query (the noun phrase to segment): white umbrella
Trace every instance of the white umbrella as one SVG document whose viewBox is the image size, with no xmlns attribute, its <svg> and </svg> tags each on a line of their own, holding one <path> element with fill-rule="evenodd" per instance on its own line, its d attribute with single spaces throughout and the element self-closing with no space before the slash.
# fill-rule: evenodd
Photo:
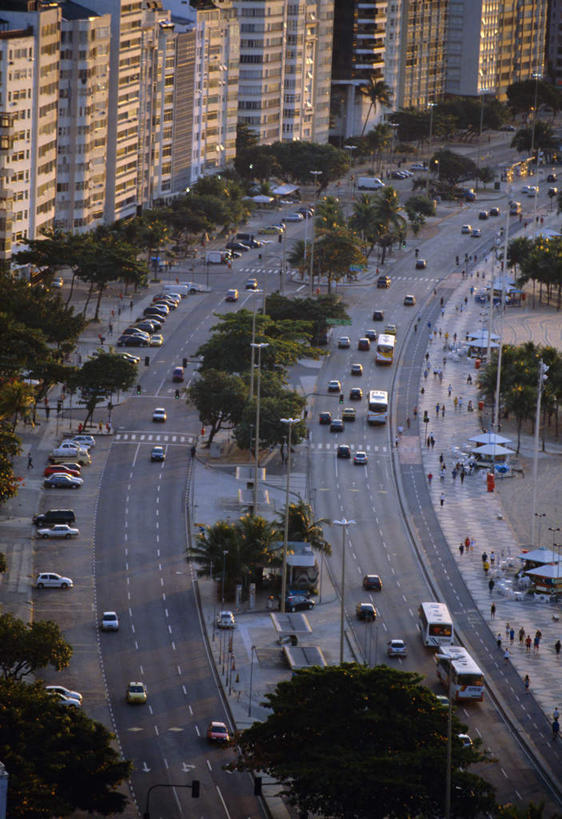
<svg viewBox="0 0 562 819">
<path fill-rule="evenodd" d="M 272 202 L 274 198 L 266 195 L 257 195 L 252 197 L 251 196 L 252 201 L 253 201 L 258 204 L 268 204 Z"/>
<path fill-rule="evenodd" d="M 497 457 L 510 455 L 516 453 L 512 450 L 497 444 L 487 444 L 478 447 L 473 450 L 474 454 L 484 455 L 489 455 Z"/>
<path fill-rule="evenodd" d="M 500 444 L 511 443 L 513 439 L 509 439 L 498 434 L 491 432 L 486 433 L 482 433 L 478 435 L 471 437 L 469 441 L 481 444 Z"/>
</svg>

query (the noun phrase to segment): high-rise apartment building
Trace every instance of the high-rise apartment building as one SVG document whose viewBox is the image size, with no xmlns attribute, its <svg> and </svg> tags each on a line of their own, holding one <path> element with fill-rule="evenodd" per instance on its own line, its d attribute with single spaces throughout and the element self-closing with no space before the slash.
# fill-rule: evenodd
<svg viewBox="0 0 562 819">
<path fill-rule="evenodd" d="M 57 171 L 56 176 L 56 226 L 64 231 L 83 232 L 103 222 L 106 192 L 106 168 L 110 35 L 110 15 L 101 15 L 74 2 L 62 2 L 58 122 Z"/>
<path fill-rule="evenodd" d="M 548 12 L 546 46 L 547 50 L 546 59 L 549 75 L 556 86 L 562 87 L 562 0 L 550 0 L 550 6 Z"/>
<path fill-rule="evenodd" d="M 376 82 L 384 79 L 385 38 L 387 15 L 387 0 L 336 0 L 334 15 L 332 71 L 332 138 L 340 142 L 373 126 L 383 112 L 376 106 L 371 107 L 370 100 L 358 90 L 372 80 Z"/>
<path fill-rule="evenodd" d="M 8 259 L 11 253 L 23 248 L 27 238 L 39 238 L 43 230 L 53 226 L 55 215 L 56 172 L 57 158 L 57 114 L 59 90 L 60 10 L 56 4 L 40 4 L 34 0 L 19 2 L 4 0 L 0 3 L 0 175 L 0 258 Z"/>
</svg>

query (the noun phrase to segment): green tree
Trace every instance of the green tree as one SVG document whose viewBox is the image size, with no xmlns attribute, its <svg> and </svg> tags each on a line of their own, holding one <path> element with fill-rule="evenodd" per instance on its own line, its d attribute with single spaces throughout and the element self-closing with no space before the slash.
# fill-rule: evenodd
<svg viewBox="0 0 562 819">
<path fill-rule="evenodd" d="M 58 625 L 52 621 L 38 621 L 28 624 L 8 613 L 0 615 L 0 672 L 3 679 L 20 680 L 24 677 L 34 673 L 50 664 L 58 671 L 68 667 L 72 654 L 72 648 L 64 639 Z"/>
<path fill-rule="evenodd" d="M 257 722 L 237 735 L 238 759 L 235 765 L 239 770 L 263 771 L 284 785 L 290 800 L 299 810 L 336 817 L 360 819 L 389 817 L 442 815 L 444 790 L 443 784 L 447 750 L 447 712 L 439 706 L 433 694 L 422 685 L 421 675 L 380 666 L 372 668 L 355 664 L 297 670 L 288 681 L 281 682 L 272 693 L 266 694 L 264 704 L 272 711 L 264 722 Z M 453 714 L 452 781 L 452 816 L 469 817 L 494 809 L 494 790 L 483 778 L 468 771 L 470 765 L 488 759 L 480 750 L 478 742 L 466 749 L 456 737 L 465 728 Z"/>
<path fill-rule="evenodd" d="M 315 520 L 313 519 L 311 506 L 301 498 L 299 501 L 289 504 L 288 531 L 288 540 L 292 541 L 309 543 L 313 549 L 323 552 L 327 555 L 331 555 L 331 545 L 325 540 L 321 524 L 329 522 L 325 519 Z M 284 531 L 286 511 L 286 507 L 278 514 L 278 524 L 280 531 Z"/>
<path fill-rule="evenodd" d="M 519 129 L 514 135 L 511 144 L 511 146 L 521 153 L 530 154 L 532 146 L 536 150 L 541 150 L 550 156 L 558 147 L 558 141 L 555 135 L 551 124 L 538 119 L 532 126 Z"/>
<path fill-rule="evenodd" d="M 562 96 L 559 89 L 555 88 L 552 84 L 544 80 L 530 79 L 514 83 L 507 88 L 507 92 L 508 104 L 514 114 L 521 113 L 527 113 L 533 110 L 536 102 L 538 107 L 545 105 L 551 108 L 556 113 L 562 106 Z"/>
<path fill-rule="evenodd" d="M 358 86 L 359 92 L 369 100 L 369 107 L 363 125 L 361 137 L 364 133 L 373 108 L 376 116 L 378 106 L 383 106 L 390 107 L 393 94 L 391 88 L 382 80 L 376 78 L 376 75 L 370 74 L 367 80 L 362 84 Z"/>
<path fill-rule="evenodd" d="M 345 225 L 345 219 L 342 206 L 338 198 L 331 196 L 325 196 L 318 202 L 315 212 L 315 228 L 319 234 Z"/>
<path fill-rule="evenodd" d="M 321 171 L 318 187 L 320 193 L 332 182 L 337 181 L 349 170 L 350 160 L 345 150 L 337 148 L 331 145 L 300 141 L 278 142 L 268 146 L 268 150 L 275 159 L 281 176 L 286 179 L 302 184 L 311 184 L 312 179 L 310 171 L 315 170 Z"/>
<path fill-rule="evenodd" d="M 377 226 L 377 244 L 382 248 L 381 264 L 384 264 L 387 250 L 394 244 L 401 241 L 405 238 L 407 227 L 406 219 L 402 215 L 399 197 L 395 189 L 391 186 L 386 186 L 373 197 L 373 215 L 374 221 Z"/>
<path fill-rule="evenodd" d="M 198 411 L 201 423 L 206 427 L 210 427 L 207 446 L 210 446 L 217 432 L 225 427 L 231 428 L 239 422 L 248 394 L 247 386 L 241 377 L 222 371 L 208 369 L 201 372 L 188 389 L 188 396 Z"/>
<path fill-rule="evenodd" d="M 248 125 L 242 121 L 238 121 L 236 129 L 236 152 L 237 154 L 244 150 L 253 149 L 260 143 L 257 135 L 253 129 Z"/>
<path fill-rule="evenodd" d="M 393 130 L 391 126 L 385 123 L 379 123 L 370 131 L 366 134 L 365 139 L 368 151 L 373 159 L 373 170 L 374 170 L 376 160 L 379 172 L 382 166 L 382 152 L 391 145 L 393 138 Z"/>
<path fill-rule="evenodd" d="M 115 790 L 130 776 L 133 764 L 122 759 L 112 745 L 114 738 L 103 725 L 88 718 L 80 709 L 63 707 L 39 682 L 32 685 L 17 681 L 1 679 L 0 684 L 0 757 L 10 775 L 8 795 L 8 815 L 13 819 L 42 819 L 53 816 L 71 816 L 76 810 L 108 816 L 124 812 L 128 798 Z"/>
<path fill-rule="evenodd" d="M 361 248 L 361 243 L 359 237 L 346 227 L 338 227 L 324 232 L 314 243 L 314 254 L 315 258 L 314 273 L 326 276 L 328 281 L 328 290 L 330 294 L 332 282 L 337 281 L 345 277 L 356 277 L 349 269 L 353 266 L 363 267 L 367 264 L 367 260 Z"/>
<path fill-rule="evenodd" d="M 446 180 L 451 183 L 455 184 L 462 179 L 475 178 L 478 172 L 477 165 L 469 158 L 448 150 L 441 150 L 434 153 L 431 162 L 438 162 L 438 169 L 439 177 Z"/>
<path fill-rule="evenodd" d="M 21 476 L 16 476 L 14 472 L 13 463 L 13 457 L 21 452 L 21 445 L 20 440 L 15 434 L 10 423 L 4 418 L 0 418 L 0 505 L 16 495 L 19 487 L 22 482 Z M 0 386 L 0 393 L 2 389 Z"/>
<path fill-rule="evenodd" d="M 260 404 L 260 451 L 277 446 L 284 446 L 287 435 L 287 426 L 281 422 L 281 418 L 295 418 L 301 416 L 306 403 L 305 397 L 295 391 L 280 387 L 276 390 L 271 390 L 269 395 L 262 393 Z M 234 432 L 237 444 L 242 449 L 255 449 L 256 399 L 246 404 L 239 422 L 236 426 Z M 294 445 L 300 443 L 306 435 L 306 425 L 303 419 L 292 427 L 292 440 Z"/>
<path fill-rule="evenodd" d="M 525 236 L 521 236 L 510 241 L 508 245 L 507 256 L 507 263 L 509 268 L 520 266 L 528 258 L 533 247 L 533 240 Z"/>
<path fill-rule="evenodd" d="M 363 193 L 355 200 L 353 208 L 353 212 L 349 220 L 349 227 L 361 236 L 366 245 L 366 254 L 367 258 L 370 256 L 377 242 L 380 231 L 380 226 L 377 220 L 373 196 L 368 194 Z"/>
<path fill-rule="evenodd" d="M 426 216 L 435 216 L 435 205 L 434 200 L 424 195 L 414 195 L 407 200 L 404 206 L 414 233 L 416 236 L 425 221 Z"/>
<path fill-rule="evenodd" d="M 271 293 L 266 300 L 266 312 L 274 321 L 289 320 L 307 323 L 310 327 L 312 345 L 320 345 L 325 343 L 326 335 L 328 328 L 328 319 L 334 319 L 349 320 L 349 316 L 346 311 L 346 307 L 341 298 L 332 294 L 321 295 L 314 298 L 289 298 L 278 293 Z"/>
<path fill-rule="evenodd" d="M 519 453 L 520 449 L 520 442 L 522 426 L 523 422 L 534 418 L 536 405 L 536 390 L 531 386 L 518 384 L 513 386 L 506 393 L 504 399 L 505 410 L 514 415 L 517 421 L 517 445 L 516 452 Z"/>
<path fill-rule="evenodd" d="M 96 407 L 101 401 L 120 390 L 124 391 L 131 388 L 137 377 L 137 367 L 116 354 L 101 351 L 93 358 L 86 361 L 80 369 L 76 371 L 71 380 L 71 386 L 80 390 L 82 398 L 86 406 L 87 412 L 84 422 L 84 427 L 88 424 L 92 417 Z"/>
</svg>

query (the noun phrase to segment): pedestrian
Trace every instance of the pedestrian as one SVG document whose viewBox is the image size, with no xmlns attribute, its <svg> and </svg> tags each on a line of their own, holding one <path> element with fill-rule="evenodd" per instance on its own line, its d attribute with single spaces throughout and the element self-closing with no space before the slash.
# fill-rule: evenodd
<svg viewBox="0 0 562 819">
<path fill-rule="evenodd" d="M 487 561 L 488 560 L 488 556 L 486 552 L 484 551 L 481 556 L 482 562 L 483 563 Z"/>
<path fill-rule="evenodd" d="M 439 401 L 436 405 L 435 410 L 436 408 L 436 415 L 438 418 L 440 410 L 440 406 Z"/>
<path fill-rule="evenodd" d="M 522 647 L 523 643 L 525 635 L 525 630 L 523 626 L 521 626 L 518 633 L 519 638 L 519 642 Z"/>
<path fill-rule="evenodd" d="M 460 472 L 460 477 L 461 485 L 463 484 L 465 476 L 465 472 L 464 467 L 463 467 Z"/>
<path fill-rule="evenodd" d="M 439 379 L 441 385 L 443 381 L 443 372 L 441 368 L 439 371 Z"/>
<path fill-rule="evenodd" d="M 487 576 L 490 566 L 489 562 L 487 561 L 485 561 L 483 565 L 483 568 L 486 576 Z"/>
<path fill-rule="evenodd" d="M 131 298 L 129 306 L 131 312 L 132 312 L 134 304 L 133 300 Z"/>
<path fill-rule="evenodd" d="M 453 481 L 455 481 L 457 476 L 457 471 L 455 467 L 452 471 L 452 477 Z"/>
<path fill-rule="evenodd" d="M 488 585 L 490 593 L 490 596 L 493 592 L 493 591 L 495 584 L 495 582 L 492 577 L 489 581 Z"/>
<path fill-rule="evenodd" d="M 425 388 L 422 386 L 420 390 L 420 393 L 423 395 L 425 392 Z"/>
<path fill-rule="evenodd" d="M 431 486 L 433 476 L 431 472 L 429 473 L 428 473 L 427 477 L 429 485 Z"/>
<path fill-rule="evenodd" d="M 430 438 L 431 448 L 433 449 L 435 445 L 435 439 L 432 433 L 430 436 Z"/>
<path fill-rule="evenodd" d="M 440 453 L 439 458 L 439 463 L 442 464 L 444 460 L 444 456 L 443 453 Z"/>
<path fill-rule="evenodd" d="M 431 441 L 430 436 L 427 436 L 426 443 L 428 449 L 429 449 L 431 445 Z"/>
<path fill-rule="evenodd" d="M 496 636 L 496 639 L 497 647 L 501 649 L 502 638 L 500 632 L 498 632 Z"/>
<path fill-rule="evenodd" d="M 33 463 L 32 456 L 31 452 L 28 454 L 27 469 L 33 469 Z"/>
<path fill-rule="evenodd" d="M 454 403 L 454 407 L 455 411 L 457 410 L 458 406 L 459 400 L 457 396 L 455 396 L 453 402 Z"/>
<path fill-rule="evenodd" d="M 399 439 L 397 434 L 395 437 L 395 447 L 398 448 L 399 444 Z"/>
<path fill-rule="evenodd" d="M 444 506 L 445 498 L 445 494 L 443 493 L 441 493 L 440 498 L 440 506 L 442 507 Z"/>
<path fill-rule="evenodd" d="M 113 324 L 110 322 L 108 325 L 108 331 L 111 336 L 113 333 Z"/>
<path fill-rule="evenodd" d="M 490 562 L 493 567 L 495 563 L 495 552 L 492 550 L 490 554 Z"/>
<path fill-rule="evenodd" d="M 103 424 L 101 420 L 100 420 L 98 424 L 98 431 L 101 433 L 103 430 Z"/>
<path fill-rule="evenodd" d="M 407 417 L 406 420 L 406 424 L 408 429 L 410 429 L 410 425 L 411 421 L 410 422 L 410 417 Z"/>
<path fill-rule="evenodd" d="M 513 644 L 514 641 L 515 631 L 513 627 L 511 627 L 510 630 L 509 634 L 510 644 Z"/>
<path fill-rule="evenodd" d="M 552 732 L 553 740 L 554 742 L 557 738 L 559 734 L 559 721 L 555 718 L 552 723 Z"/>
<path fill-rule="evenodd" d="M 472 384 L 472 377 L 470 373 L 467 376 L 466 383 L 470 385 Z"/>
<path fill-rule="evenodd" d="M 532 642 L 531 636 L 529 635 L 528 634 L 525 640 L 526 652 L 526 653 L 530 653 L 531 646 Z"/>
<path fill-rule="evenodd" d="M 429 360 L 429 352 L 426 352 L 425 357 L 426 362 L 430 361 Z"/>
<path fill-rule="evenodd" d="M 527 693 L 529 692 L 530 684 L 530 679 L 528 674 L 526 674 L 524 678 L 524 686 Z"/>
<path fill-rule="evenodd" d="M 540 645 L 540 638 L 537 636 L 536 635 L 533 641 L 534 653 L 538 653 Z"/>
<path fill-rule="evenodd" d="M 424 379 L 427 379 L 428 375 L 428 369 L 426 369 L 428 368 L 424 369 L 423 376 L 424 374 Z"/>
<path fill-rule="evenodd" d="M 475 542 L 474 538 L 471 538 L 470 545 L 470 551 L 473 551 L 474 549 Z"/>
<path fill-rule="evenodd" d="M 458 403 L 459 410 L 462 410 L 463 401 L 463 397 L 461 396 L 459 396 Z"/>
<path fill-rule="evenodd" d="M 511 627 L 509 622 L 506 622 L 505 628 L 506 640 L 509 636 L 510 630 Z"/>
<path fill-rule="evenodd" d="M 442 407 L 442 418 L 446 417 L 445 416 L 445 404 L 443 404 Z"/>
<path fill-rule="evenodd" d="M 562 645 L 560 639 L 558 639 L 554 647 L 555 647 L 555 651 L 557 656 L 560 656 L 561 647 Z"/>
<path fill-rule="evenodd" d="M 506 648 L 504 652 L 504 663 L 506 663 L 509 661 L 510 657 L 509 650 Z"/>
<path fill-rule="evenodd" d="M 413 415 L 416 419 L 418 410 L 417 411 L 417 406 L 414 406 L 413 409 Z"/>
<path fill-rule="evenodd" d="M 553 713 L 553 719 L 559 720 L 559 711 L 557 707 L 555 706 Z"/>
<path fill-rule="evenodd" d="M 468 551 L 468 549 L 470 545 L 470 537 L 467 535 L 464 542 L 465 547 Z"/>
<path fill-rule="evenodd" d="M 496 607 L 495 603 L 492 603 L 490 608 L 491 618 L 492 619 L 496 618 L 495 617 L 496 611 Z"/>
<path fill-rule="evenodd" d="M 459 546 L 459 551 L 461 556 L 463 556 L 464 552 L 464 545 L 462 541 L 461 542 Z"/>
</svg>

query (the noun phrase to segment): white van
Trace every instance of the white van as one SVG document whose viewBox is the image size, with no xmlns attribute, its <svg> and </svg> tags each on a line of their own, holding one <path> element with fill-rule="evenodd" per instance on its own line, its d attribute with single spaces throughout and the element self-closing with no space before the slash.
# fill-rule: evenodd
<svg viewBox="0 0 562 819">
<path fill-rule="evenodd" d="M 385 183 L 379 178 L 375 177 L 358 177 L 357 186 L 359 190 L 378 190 L 385 187 Z"/>
<path fill-rule="evenodd" d="M 211 250 L 206 252 L 206 262 L 210 264 L 224 264 L 228 262 L 229 255 L 225 251 L 217 250 Z"/>
<path fill-rule="evenodd" d="M 182 284 L 167 284 L 162 287 L 162 293 L 178 294 L 183 298 L 187 296 L 189 291 L 187 286 Z"/>
<path fill-rule="evenodd" d="M 76 462 L 82 466 L 91 464 L 91 457 L 86 449 L 81 447 L 73 448 L 66 446 L 62 447 L 59 447 L 51 451 L 48 457 L 48 461 L 52 464 L 68 462 Z"/>
</svg>

